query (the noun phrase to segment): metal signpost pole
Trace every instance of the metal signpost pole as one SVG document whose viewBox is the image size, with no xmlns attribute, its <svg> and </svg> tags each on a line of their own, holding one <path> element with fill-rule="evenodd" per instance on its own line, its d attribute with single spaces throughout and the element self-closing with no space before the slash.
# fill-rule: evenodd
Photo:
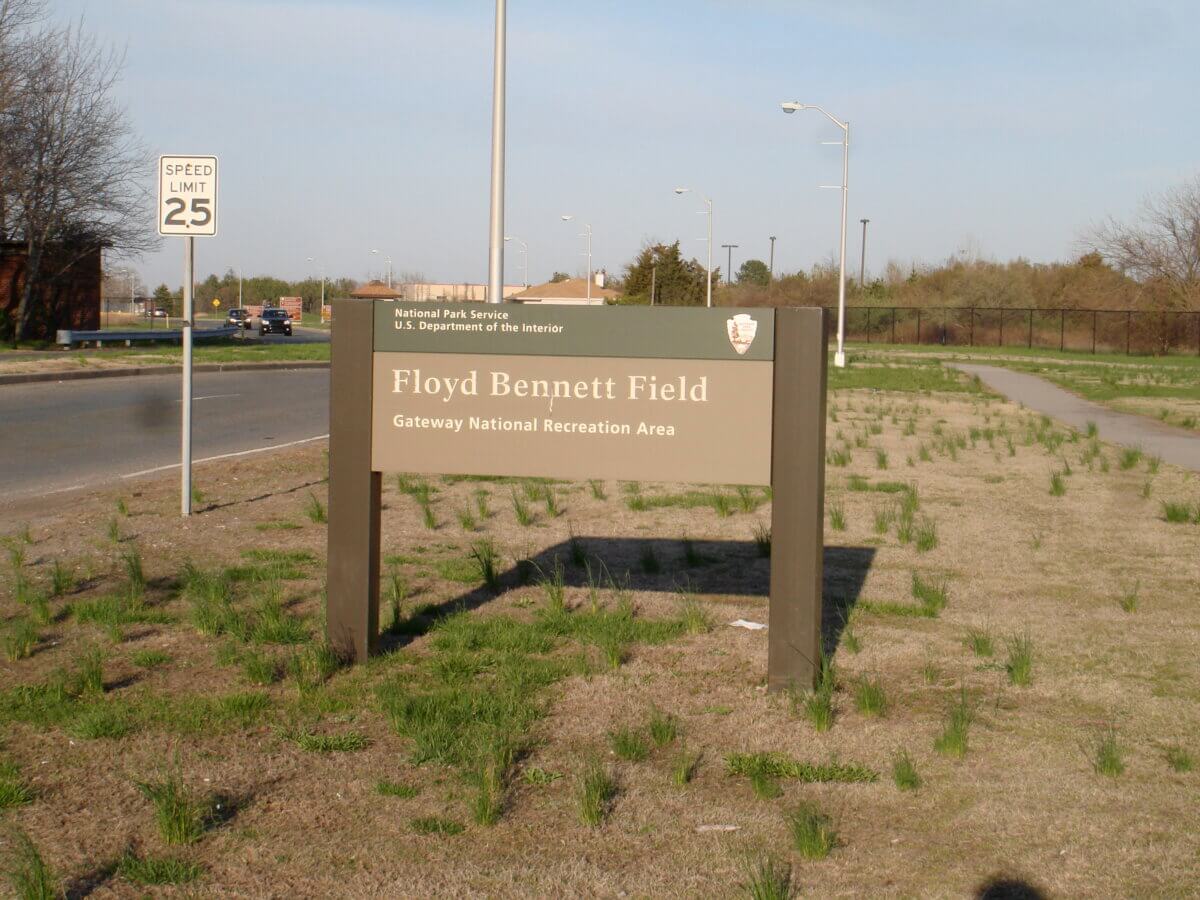
<svg viewBox="0 0 1200 900">
<path fill-rule="evenodd" d="M 506 0 L 496 0 L 493 121 L 492 130 L 491 197 L 489 247 L 489 277 L 487 302 L 492 303 L 503 303 L 504 202 L 505 174 L 506 28 Z"/>
<path fill-rule="evenodd" d="M 184 517 L 191 515 L 192 415 L 193 387 L 192 383 L 193 339 L 195 310 L 194 295 L 194 236 L 215 236 L 217 232 L 217 158 L 213 156 L 192 156 L 164 155 L 159 158 L 158 233 L 165 236 L 180 236 L 184 238 L 184 279 L 181 315 L 181 338 L 183 362 L 182 380 L 181 453 L 181 510 Z"/>
<path fill-rule="evenodd" d="M 194 313 L 193 285 L 194 281 L 194 237 L 188 235 L 184 240 L 184 273 L 182 321 L 183 372 L 182 379 L 181 500 L 182 516 L 187 517 L 192 513 L 192 403 L 193 399 L 192 376 L 192 356 L 193 342 L 192 321 Z"/>
<path fill-rule="evenodd" d="M 769 268 L 770 280 L 773 281 L 774 263 L 776 236 L 770 236 L 770 259 Z"/>
</svg>

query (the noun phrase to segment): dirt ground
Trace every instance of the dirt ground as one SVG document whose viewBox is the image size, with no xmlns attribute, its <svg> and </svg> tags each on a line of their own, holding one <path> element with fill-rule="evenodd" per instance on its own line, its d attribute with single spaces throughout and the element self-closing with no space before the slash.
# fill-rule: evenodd
<svg viewBox="0 0 1200 900">
<path fill-rule="evenodd" d="M 14 763 L 32 800 L 0 811 L 0 843 L 20 827 L 74 896 L 370 897 L 489 896 L 744 896 L 750 870 L 768 856 L 792 865 L 794 887 L 810 897 L 965 897 L 1011 882 L 1057 897 L 1194 897 L 1200 880 L 1200 775 L 1168 765 L 1169 749 L 1200 750 L 1200 524 L 1167 522 L 1163 501 L 1200 505 L 1200 479 L 1144 458 L 1123 469 L 1118 451 L 1051 427 L 1011 404 L 971 394 L 922 395 L 858 390 L 832 396 L 828 448 L 850 455 L 827 469 L 827 523 L 826 622 L 837 674 L 833 728 L 819 733 L 791 697 L 765 693 L 767 633 L 729 626 L 737 618 L 766 624 L 768 566 L 752 537 L 771 517 L 761 490 L 723 516 L 711 505 L 658 507 L 629 500 L 684 494 L 686 485 L 604 485 L 601 500 L 587 483 L 552 485 L 561 515 L 532 500 L 533 524 L 518 525 L 512 499 L 525 485 L 430 478 L 434 530 L 426 527 L 418 500 L 387 478 L 383 528 L 386 568 L 410 589 L 404 610 L 464 601 L 474 616 L 530 620 L 547 601 L 537 584 L 519 585 L 511 569 L 523 557 L 550 571 L 556 554 L 564 567 L 567 606 L 583 611 L 594 601 L 569 543 L 627 583 L 640 620 L 677 617 L 690 589 L 708 613 L 712 630 L 632 645 L 620 666 L 573 674 L 542 690 L 544 709 L 506 781 L 502 815 L 491 827 L 472 821 L 472 785 L 453 767 L 413 763 L 413 744 L 390 726 L 375 689 L 427 660 L 437 631 L 401 641 L 369 666 L 337 672 L 323 686 L 302 690 L 291 676 L 268 686 L 249 686 L 236 657 L 254 649 L 199 632 L 178 587 L 186 561 L 203 568 L 247 566 L 246 551 L 308 552 L 281 581 L 286 611 L 320 634 L 326 528 L 306 515 L 326 498 L 321 447 L 198 470 L 203 512 L 183 523 L 171 477 L 139 481 L 99 494 L 0 506 L 0 531 L 24 558 L 1 561 L 0 637 L 11 635 L 30 610 L 15 595 L 16 564 L 35 587 L 48 585 L 55 560 L 72 570 L 80 584 L 56 600 L 30 657 L 0 662 L 0 760 Z M 103 649 L 104 703 L 134 705 L 253 692 L 266 695 L 265 710 L 241 723 L 188 727 L 169 717 L 147 720 L 122 737 L 88 738 L 68 721 L 45 725 L 13 711 L 19 689 L 75 670 L 90 647 Z M 165 846 L 137 782 L 175 768 L 192 790 L 221 797 L 223 814 L 198 842 L 178 850 Z M 778 751 L 805 763 L 851 762 L 879 772 L 874 783 L 810 783 L 781 778 L 779 797 L 762 799 L 724 764 L 728 753 Z M 161 621 L 125 624 L 119 634 L 77 619 L 81 606 L 124 589 L 122 554 L 137 548 L 145 564 L 147 603 Z M 637 763 L 615 757 L 608 732 L 644 722 L 652 706 L 678 718 L 681 736 Z M 204 867 L 197 881 L 174 887 L 136 885 L 114 867 L 125 852 L 178 856 Z M 806 860 L 792 848 L 785 813 L 808 800 L 831 817 L 838 843 L 825 859 Z M 618 790 L 598 828 L 581 823 L 577 800 L 580 774 L 591 757 L 612 767 Z M 963 689 L 974 717 L 964 758 L 947 757 L 933 746 Z M 469 548 L 485 537 L 499 549 L 505 589 L 493 598 L 470 574 Z M 920 498 L 915 524 L 937 534 L 930 550 L 900 540 L 891 514 L 910 484 Z M 369 742 L 356 752 L 311 752 L 293 738 L 297 727 L 331 735 L 354 731 Z M 947 585 L 948 601 L 937 616 L 909 615 L 913 575 Z M 1005 668 L 1007 641 L 1023 635 L 1033 642 L 1032 683 L 1016 687 Z M 856 687 L 875 679 L 887 693 L 886 715 L 866 715 L 856 708 Z M 892 760 L 903 749 L 915 762 L 922 786 L 903 792 L 892 782 Z M 1117 777 L 1095 771 L 1095 747 L 1114 735 L 1125 767 Z M 692 782 L 672 784 L 672 762 L 680 745 L 702 754 Z M 491 514 L 467 532 L 457 519 L 486 490 Z M 414 821 L 432 816 L 462 824 L 461 834 L 421 834 Z M 380 778 L 417 788 L 407 800 L 376 793 Z M 977 656 L 967 644 L 969 631 L 992 638 L 993 656 Z M 148 649 L 170 657 L 155 668 L 134 662 Z M 622 591 L 607 586 L 597 602 L 612 609 Z M 1050 491 L 1056 472 L 1066 493 Z"/>
</svg>

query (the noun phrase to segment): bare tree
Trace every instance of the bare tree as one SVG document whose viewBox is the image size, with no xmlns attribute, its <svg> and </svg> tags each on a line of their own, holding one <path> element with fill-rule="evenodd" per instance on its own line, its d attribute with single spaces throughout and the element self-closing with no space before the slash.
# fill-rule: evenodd
<svg viewBox="0 0 1200 900">
<path fill-rule="evenodd" d="M 125 112 L 114 99 L 114 88 L 120 74 L 122 60 L 74 27 L 10 36 L 17 67 L 0 134 L 4 154 L 0 162 L 1 227 L 5 238 L 25 242 L 27 253 L 25 280 L 15 318 L 14 339 L 20 341 L 30 330 L 36 314 L 49 318 L 52 311 L 38 308 L 45 288 L 82 257 L 108 247 L 123 252 L 137 252 L 153 245 L 148 198 L 149 157 L 131 131 Z"/>
<path fill-rule="evenodd" d="M 1134 224 L 1123 223 L 1111 218 L 1092 232 L 1084 242 L 1086 246 L 1100 253 L 1111 265 L 1136 279 L 1151 290 L 1150 297 L 1158 299 L 1165 307 L 1191 309 L 1200 308 L 1200 175 L 1160 195 L 1149 197 L 1143 202 L 1138 220 Z"/>
</svg>

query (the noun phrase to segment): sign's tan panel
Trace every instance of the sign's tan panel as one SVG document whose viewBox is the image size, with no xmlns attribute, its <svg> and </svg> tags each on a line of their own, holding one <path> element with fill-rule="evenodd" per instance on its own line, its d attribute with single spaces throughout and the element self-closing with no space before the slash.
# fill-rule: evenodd
<svg viewBox="0 0 1200 900">
<path fill-rule="evenodd" d="M 375 352 L 374 357 L 372 431 L 372 467 L 374 471 L 769 485 L 771 480 L 773 362 L 745 360 L 643 359 L 569 356 L 507 356 L 472 354 Z"/>
</svg>

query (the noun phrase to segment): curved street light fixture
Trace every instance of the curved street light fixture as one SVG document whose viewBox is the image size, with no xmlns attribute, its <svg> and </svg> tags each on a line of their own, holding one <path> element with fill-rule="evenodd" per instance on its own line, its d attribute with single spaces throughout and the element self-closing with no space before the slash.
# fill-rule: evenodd
<svg viewBox="0 0 1200 900">
<path fill-rule="evenodd" d="M 586 298 L 590 306 L 591 301 L 591 293 L 593 277 L 592 272 L 592 228 L 591 224 L 584 224 L 585 232 L 578 236 L 586 238 L 587 273 Z M 574 214 L 565 214 L 561 216 L 562 221 L 569 222 L 575 219 Z"/>
<path fill-rule="evenodd" d="M 844 348 L 845 330 L 845 269 L 848 190 L 848 173 L 849 123 L 838 119 L 818 105 L 805 104 L 794 101 L 782 102 L 781 107 L 785 113 L 791 114 L 802 110 L 813 109 L 824 115 L 844 132 L 841 143 L 843 148 L 843 174 L 841 187 L 842 195 L 840 241 L 839 308 L 838 321 L 837 344 L 834 361 L 835 366 L 844 368 L 846 364 Z M 836 188 L 837 186 L 824 185 L 821 187 Z"/>
</svg>

